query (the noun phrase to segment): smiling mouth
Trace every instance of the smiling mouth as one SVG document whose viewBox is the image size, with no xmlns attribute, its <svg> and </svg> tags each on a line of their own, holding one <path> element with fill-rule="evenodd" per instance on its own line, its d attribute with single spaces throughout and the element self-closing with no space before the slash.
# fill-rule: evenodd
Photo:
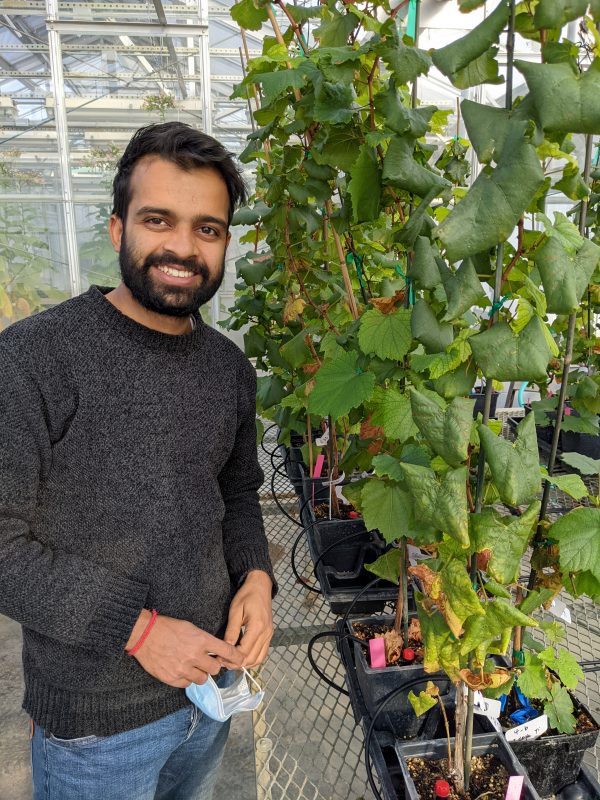
<svg viewBox="0 0 600 800">
<path fill-rule="evenodd" d="M 194 272 L 183 268 L 179 268 L 168 266 L 162 265 L 158 265 L 156 268 L 163 273 L 172 277 L 176 277 L 187 278 L 193 277 L 197 274 Z"/>
</svg>

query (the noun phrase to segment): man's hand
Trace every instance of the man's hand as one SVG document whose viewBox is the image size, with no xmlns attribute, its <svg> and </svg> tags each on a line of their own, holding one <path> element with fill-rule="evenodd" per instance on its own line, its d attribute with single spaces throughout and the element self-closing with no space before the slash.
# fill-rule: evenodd
<svg viewBox="0 0 600 800">
<path fill-rule="evenodd" d="M 266 659 L 273 634 L 272 611 L 272 582 L 267 573 L 259 570 L 249 572 L 243 584 L 233 598 L 229 611 L 228 623 L 224 638 L 226 643 L 233 645 L 238 641 L 242 626 L 245 630 L 241 642 L 236 649 L 242 654 L 244 667 L 253 667 L 258 665 Z"/>
<path fill-rule="evenodd" d="M 132 657 L 136 658 L 144 670 L 160 681 L 174 687 L 185 688 L 192 683 L 203 684 L 207 679 L 208 674 L 216 675 L 223 666 L 234 669 L 240 669 L 245 658 L 238 648 L 211 635 L 189 622 L 165 616 L 158 615 L 147 638 L 139 649 Z M 149 611 L 143 610 L 140 615 L 125 649 L 133 647 L 152 616 Z"/>
</svg>

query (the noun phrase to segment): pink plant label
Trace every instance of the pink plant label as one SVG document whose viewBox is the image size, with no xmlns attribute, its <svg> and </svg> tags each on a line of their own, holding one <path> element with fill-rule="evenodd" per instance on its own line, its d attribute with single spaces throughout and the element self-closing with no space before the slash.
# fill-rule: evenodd
<svg viewBox="0 0 600 800">
<path fill-rule="evenodd" d="M 505 800 L 520 800 L 523 788 L 524 778 L 523 776 L 511 776 L 509 779 Z"/>
<path fill-rule="evenodd" d="M 369 640 L 369 648 L 371 668 L 375 669 L 386 668 L 385 643 L 383 637 L 378 637 Z"/>
<path fill-rule="evenodd" d="M 320 478 L 325 460 L 325 456 L 322 454 L 316 458 L 313 474 L 313 478 Z"/>
</svg>

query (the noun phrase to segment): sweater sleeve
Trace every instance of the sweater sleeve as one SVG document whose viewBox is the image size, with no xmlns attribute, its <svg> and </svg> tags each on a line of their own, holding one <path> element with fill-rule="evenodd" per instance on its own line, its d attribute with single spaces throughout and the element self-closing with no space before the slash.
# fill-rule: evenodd
<svg viewBox="0 0 600 800">
<path fill-rule="evenodd" d="M 49 469 L 53 457 L 47 417 L 48 409 L 37 383 L 15 364 L 4 348 L 0 347 L 0 587 L 0 612 L 38 633 L 71 645 L 105 653 L 121 654 L 147 597 L 149 586 L 128 579 L 64 549 L 56 549 L 44 541 L 44 531 L 32 531 L 40 482 Z"/>
<path fill-rule="evenodd" d="M 233 584 L 237 589 L 251 570 L 261 570 L 267 572 L 273 583 L 273 596 L 278 591 L 268 550 L 268 542 L 265 534 L 258 492 L 264 480 L 264 475 L 258 461 L 256 438 L 256 374 L 249 362 L 243 375 L 239 377 L 238 397 L 237 432 L 233 450 L 219 477 L 219 483 L 225 507 L 225 515 L 223 523 L 223 538 L 225 558 Z"/>
</svg>

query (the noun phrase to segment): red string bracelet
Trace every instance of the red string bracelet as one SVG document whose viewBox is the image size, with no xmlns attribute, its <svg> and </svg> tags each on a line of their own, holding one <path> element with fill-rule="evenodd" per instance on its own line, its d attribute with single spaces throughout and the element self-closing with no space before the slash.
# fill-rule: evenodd
<svg viewBox="0 0 600 800">
<path fill-rule="evenodd" d="M 144 631 L 137 642 L 130 650 L 126 651 L 127 655 L 131 656 L 135 654 L 140 648 L 148 636 L 153 626 L 158 615 L 156 609 L 152 609 L 152 614 L 151 618 L 146 627 Z"/>
</svg>

